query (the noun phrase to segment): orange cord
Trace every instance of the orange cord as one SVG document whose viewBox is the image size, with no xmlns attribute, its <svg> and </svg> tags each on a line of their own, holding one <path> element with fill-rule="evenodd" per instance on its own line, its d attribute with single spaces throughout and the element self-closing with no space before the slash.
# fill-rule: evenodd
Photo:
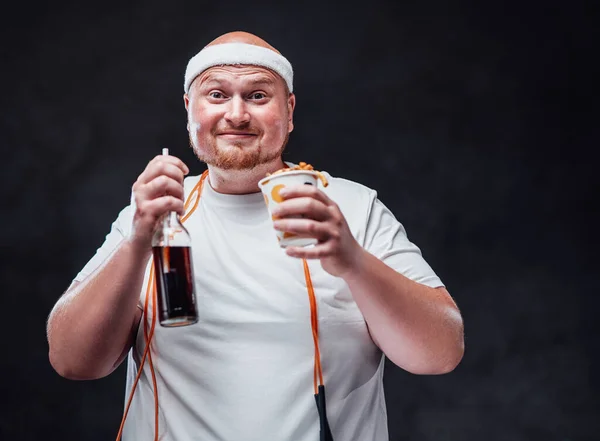
<svg viewBox="0 0 600 441">
<path fill-rule="evenodd" d="M 154 397 L 155 423 L 155 441 L 159 441 L 159 407 L 157 385 L 155 371 L 150 350 L 155 328 L 157 312 L 156 301 L 156 286 L 154 282 L 154 266 L 150 265 L 150 270 L 144 303 L 144 310 L 142 319 L 144 320 L 144 336 L 147 342 L 129 398 L 126 407 L 117 436 L 116 441 L 120 441 L 126 420 L 132 401 L 137 386 L 142 373 L 146 358 L 148 358 L 152 378 Z M 323 376 L 321 364 L 319 345 L 318 316 L 317 305 L 309 269 L 308 265 L 306 260 L 302 258 L 311 312 L 311 325 L 314 344 L 315 348 L 314 363 L 314 390 L 316 395 L 318 392 L 318 382 L 323 386 Z M 186 211 L 191 202 L 193 195 L 197 194 L 192 209 L 181 218 L 182 223 L 186 221 L 197 208 L 200 198 L 204 181 L 208 175 L 208 169 L 202 175 L 199 181 L 190 193 L 184 205 Z M 153 295 L 152 310 L 152 320 L 149 333 L 146 317 L 148 316 L 148 303 L 151 291 Z"/>
<path fill-rule="evenodd" d="M 144 303 L 143 322 L 144 336 L 147 342 L 129 398 L 126 407 L 117 436 L 116 441 L 120 441 L 131 403 L 140 378 L 142 373 L 146 358 L 148 358 L 151 372 L 154 393 L 155 427 L 155 441 L 158 441 L 158 435 L 159 409 L 156 377 L 150 349 L 155 328 L 157 312 L 156 309 L 156 286 L 154 282 L 154 266 L 151 264 Z M 184 205 L 184 209 L 188 208 L 194 194 L 197 193 L 196 201 L 192 209 L 182 217 L 181 222 L 187 220 L 197 207 L 201 192 L 203 183 L 209 173 L 206 170 L 202 175 L 199 181 L 190 193 Z M 151 290 L 153 295 L 152 310 L 152 320 L 150 330 L 148 333 L 148 324 L 146 319 L 148 316 L 148 307 L 150 294 Z"/>
<path fill-rule="evenodd" d="M 316 395 L 318 392 L 318 384 L 323 385 L 323 375 L 322 371 L 319 344 L 318 313 L 316 299 L 308 265 L 306 259 L 302 259 L 307 287 L 311 312 L 311 325 L 315 350 L 314 361 L 314 390 Z"/>
<path fill-rule="evenodd" d="M 144 351 L 138 371 L 132 388 L 121 423 L 117 436 L 117 441 L 121 440 L 122 433 L 124 428 L 124 426 L 133 397 L 135 391 L 140 378 L 145 361 L 149 353 L 150 346 L 149 341 Z M 147 315 L 147 309 L 148 299 L 150 291 L 151 286 L 150 282 L 153 282 L 154 270 L 152 265 L 150 269 L 149 281 L 147 289 L 145 298 L 144 313 L 144 322 Z M 147 340 L 147 325 L 145 321 L 144 326 L 144 333 Z M 154 319 L 152 324 L 154 327 Z"/>
</svg>

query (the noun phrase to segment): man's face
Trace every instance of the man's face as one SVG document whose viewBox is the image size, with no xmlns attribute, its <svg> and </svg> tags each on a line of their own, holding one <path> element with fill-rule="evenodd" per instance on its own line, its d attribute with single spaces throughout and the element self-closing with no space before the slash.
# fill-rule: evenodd
<svg viewBox="0 0 600 441">
<path fill-rule="evenodd" d="M 292 116 L 296 97 L 288 95 L 284 80 L 268 69 L 254 66 L 220 66 L 208 69 L 195 79 L 184 98 L 188 116 L 188 128 L 191 146 L 200 160 L 214 166 L 224 169 L 248 169 L 277 160 L 283 151 L 289 135 L 293 128 Z"/>
</svg>

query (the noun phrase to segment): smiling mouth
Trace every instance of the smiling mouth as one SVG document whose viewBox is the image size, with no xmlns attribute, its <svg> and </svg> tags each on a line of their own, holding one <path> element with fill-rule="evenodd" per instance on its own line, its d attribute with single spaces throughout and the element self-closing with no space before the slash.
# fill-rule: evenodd
<svg viewBox="0 0 600 441">
<path fill-rule="evenodd" d="M 254 137 L 258 135 L 251 133 L 221 133 L 216 136 L 218 136 L 228 138 L 237 138 Z"/>
</svg>

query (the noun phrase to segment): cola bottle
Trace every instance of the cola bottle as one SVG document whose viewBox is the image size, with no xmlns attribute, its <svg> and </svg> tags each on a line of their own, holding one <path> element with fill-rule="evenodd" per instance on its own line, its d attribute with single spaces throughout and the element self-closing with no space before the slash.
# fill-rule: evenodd
<svg viewBox="0 0 600 441">
<path fill-rule="evenodd" d="M 198 320 L 191 250 L 191 237 L 182 224 L 179 215 L 175 212 L 168 212 L 159 223 L 152 240 L 153 260 L 157 293 L 157 306 L 159 323 L 165 327 L 175 327 L 195 324 Z"/>
</svg>

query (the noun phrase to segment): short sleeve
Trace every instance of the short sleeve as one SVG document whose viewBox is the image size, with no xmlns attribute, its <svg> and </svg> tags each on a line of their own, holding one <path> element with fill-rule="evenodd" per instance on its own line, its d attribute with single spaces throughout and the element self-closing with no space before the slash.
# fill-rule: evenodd
<svg viewBox="0 0 600 441">
<path fill-rule="evenodd" d="M 444 286 L 442 282 L 422 256 L 421 250 L 416 245 L 409 241 L 404 227 L 395 217 L 391 211 L 378 199 L 375 193 L 368 218 L 365 234 L 364 248 L 389 266 L 410 279 L 424 285 L 435 288 Z"/>
<path fill-rule="evenodd" d="M 130 205 L 122 210 L 112 225 L 110 231 L 105 237 L 103 244 L 96 251 L 94 255 L 74 278 L 73 282 L 81 282 L 98 268 L 114 251 L 125 237 L 127 237 L 131 228 L 132 214 L 132 206 Z"/>
</svg>

